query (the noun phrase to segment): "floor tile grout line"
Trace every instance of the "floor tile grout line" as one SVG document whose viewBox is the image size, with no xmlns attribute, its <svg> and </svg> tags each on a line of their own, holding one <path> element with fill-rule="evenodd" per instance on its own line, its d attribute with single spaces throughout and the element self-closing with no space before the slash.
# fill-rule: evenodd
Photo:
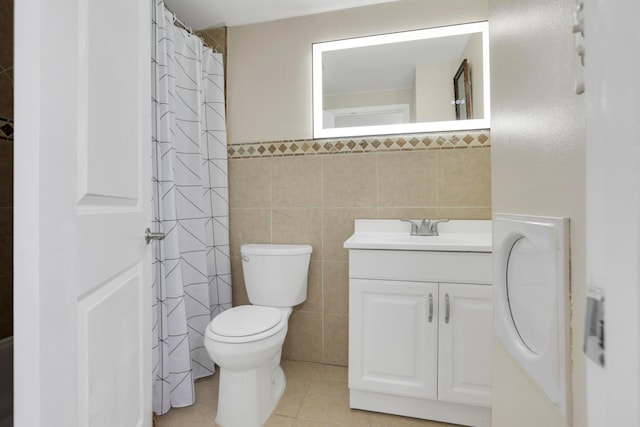
<svg viewBox="0 0 640 427">
<path fill-rule="evenodd" d="M 298 420 L 299 415 L 300 417 L 300 412 L 304 404 L 305 400 L 306 399 L 310 388 L 314 380 L 312 379 L 311 379 L 308 384 L 305 390 L 303 398 L 300 400 L 300 404 L 297 409 L 296 414 L 295 420 Z"/>
</svg>

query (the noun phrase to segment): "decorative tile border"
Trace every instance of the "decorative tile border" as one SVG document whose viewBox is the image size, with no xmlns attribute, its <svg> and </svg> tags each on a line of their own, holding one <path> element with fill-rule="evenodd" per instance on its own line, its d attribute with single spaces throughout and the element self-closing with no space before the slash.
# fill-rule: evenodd
<svg viewBox="0 0 640 427">
<path fill-rule="evenodd" d="M 0 140 L 9 141 L 13 141 L 14 127 L 14 123 L 12 119 L 0 118 Z"/>
<path fill-rule="evenodd" d="M 236 144 L 228 146 L 228 155 L 230 159 L 311 155 L 330 154 L 340 154 L 399 151 L 410 151 L 444 149 L 463 149 L 490 146 L 490 130 L 484 130 L 465 132 L 448 132 L 367 137 L 359 137 L 344 139 L 321 139 L 261 142 Z"/>
</svg>

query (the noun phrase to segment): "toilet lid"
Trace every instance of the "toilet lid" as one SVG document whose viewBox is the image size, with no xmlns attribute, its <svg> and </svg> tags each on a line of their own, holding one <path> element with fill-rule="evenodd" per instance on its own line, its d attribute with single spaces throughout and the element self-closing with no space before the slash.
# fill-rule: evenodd
<svg viewBox="0 0 640 427">
<path fill-rule="evenodd" d="M 210 322 L 209 329 L 214 333 L 221 336 L 232 337 L 244 337 L 258 334 L 268 330 L 274 327 L 280 322 L 282 315 L 278 309 L 271 307 L 247 305 L 234 307 L 225 311 L 217 316 Z"/>
</svg>

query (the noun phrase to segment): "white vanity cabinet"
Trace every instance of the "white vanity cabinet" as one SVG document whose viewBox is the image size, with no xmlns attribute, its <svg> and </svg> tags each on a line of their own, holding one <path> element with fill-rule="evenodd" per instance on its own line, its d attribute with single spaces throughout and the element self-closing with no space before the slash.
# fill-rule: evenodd
<svg viewBox="0 0 640 427">
<path fill-rule="evenodd" d="M 492 320 L 491 256 L 489 244 L 485 252 L 461 252 L 437 250 L 390 250 L 350 248 L 349 285 L 349 372 L 350 406 L 354 408 L 473 426 L 490 426 Z"/>
</svg>

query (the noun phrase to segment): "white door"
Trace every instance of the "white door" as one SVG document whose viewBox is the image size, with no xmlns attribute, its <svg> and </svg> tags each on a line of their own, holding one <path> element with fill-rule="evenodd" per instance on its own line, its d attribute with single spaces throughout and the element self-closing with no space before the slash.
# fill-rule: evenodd
<svg viewBox="0 0 640 427">
<path fill-rule="evenodd" d="M 350 279 L 349 386 L 354 389 L 421 398 L 436 399 L 437 383 L 437 312 L 438 288 L 436 283 L 423 283 L 394 281 Z"/>
<path fill-rule="evenodd" d="M 150 2 L 146 0 L 83 1 L 20 0 L 15 2 L 15 239 L 15 306 L 15 427 L 149 426 L 151 422 L 151 338 L 150 251 L 144 240 L 144 231 L 150 222 Z"/>
<path fill-rule="evenodd" d="M 492 290 L 491 286 L 479 285 L 440 283 L 439 348 L 438 400 L 489 407 L 491 402 L 491 352 L 493 337 L 493 329 Z"/>
<path fill-rule="evenodd" d="M 640 14 L 640 3 L 636 0 L 624 0 L 614 2 L 584 1 L 585 91 L 587 111 L 586 262 L 587 293 L 604 294 L 604 367 L 596 360 L 586 359 L 587 423 L 588 427 L 640 426 L 640 294 L 640 152 L 638 148 L 640 107 L 638 99 L 640 84 L 636 76 L 640 67 L 640 28 L 637 24 L 637 18 Z"/>
</svg>

